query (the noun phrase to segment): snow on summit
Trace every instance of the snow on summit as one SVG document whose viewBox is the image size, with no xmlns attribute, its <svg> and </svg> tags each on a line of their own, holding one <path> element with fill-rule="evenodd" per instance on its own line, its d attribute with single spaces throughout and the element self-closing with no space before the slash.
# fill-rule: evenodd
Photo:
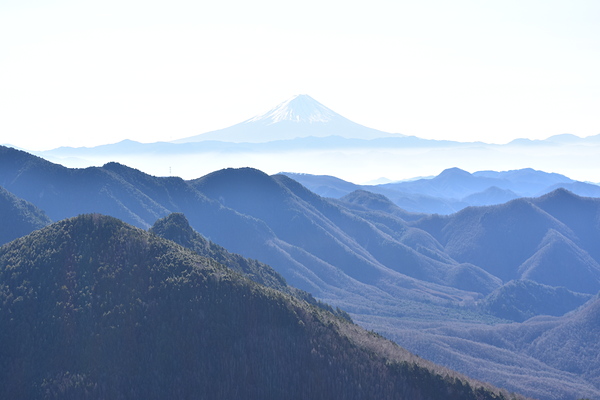
<svg viewBox="0 0 600 400">
<path fill-rule="evenodd" d="M 326 123 L 338 118 L 343 118 L 308 95 L 307 94 L 297 95 L 283 102 L 266 113 L 250 119 L 246 122 L 260 122 L 275 123 L 283 121 L 304 122 L 310 123 L 319 122 Z"/>
<path fill-rule="evenodd" d="M 209 140 L 214 141 L 245 143 L 263 143 L 281 140 L 289 140 L 312 137 L 321 138 L 335 136 L 347 139 L 363 139 L 367 140 L 382 137 L 399 136 L 363 126 L 353 122 L 330 109 L 306 94 L 302 94 L 293 97 L 281 103 L 267 112 L 230 127 L 177 140 L 172 143 L 184 143 L 205 141 Z"/>
</svg>

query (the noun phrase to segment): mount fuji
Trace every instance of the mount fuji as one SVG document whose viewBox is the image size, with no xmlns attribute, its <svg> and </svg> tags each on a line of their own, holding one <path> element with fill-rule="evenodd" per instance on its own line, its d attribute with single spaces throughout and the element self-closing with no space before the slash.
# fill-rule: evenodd
<svg viewBox="0 0 600 400">
<path fill-rule="evenodd" d="M 474 142 L 469 143 L 447 140 L 436 140 L 386 132 L 364 126 L 347 119 L 307 95 L 296 95 L 263 114 L 226 128 L 168 142 L 141 143 L 129 140 L 93 147 L 63 147 L 33 153 L 50 161 L 74 168 L 98 166 L 111 162 L 118 162 L 157 176 L 174 175 L 187 179 L 194 179 L 220 169 L 232 167 L 251 167 L 271 173 L 289 171 L 315 175 L 328 175 L 354 182 L 366 182 L 382 176 L 398 180 L 421 176 L 433 176 L 451 167 L 456 167 L 466 171 L 532 169 L 554 172 L 583 181 L 598 182 L 597 158 L 600 151 L 600 135 L 581 138 L 571 135 L 561 135 L 542 140 L 521 139 L 503 145 Z"/>
<path fill-rule="evenodd" d="M 217 141 L 243 143 L 261 143 L 279 140 L 288 140 L 307 137 L 319 137 L 338 136 L 349 139 L 362 139 L 367 140 L 385 137 L 400 137 L 404 135 L 389 133 L 366 127 L 351 121 L 330 109 L 306 94 L 301 94 L 288 99 L 265 113 L 254 117 L 230 127 L 193 136 L 173 141 L 173 143 L 186 143 L 212 140 Z"/>
</svg>

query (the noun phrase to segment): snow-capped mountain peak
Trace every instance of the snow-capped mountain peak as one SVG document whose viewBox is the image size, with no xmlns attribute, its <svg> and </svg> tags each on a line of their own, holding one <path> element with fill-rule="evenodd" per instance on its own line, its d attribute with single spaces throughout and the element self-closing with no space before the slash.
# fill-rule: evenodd
<svg viewBox="0 0 600 400">
<path fill-rule="evenodd" d="M 261 122 L 269 124 L 277 123 L 283 121 L 290 121 L 300 123 L 313 123 L 317 122 L 324 123 L 330 122 L 337 118 L 343 118 L 332 110 L 326 107 L 306 94 L 300 94 L 293 97 L 281 103 L 277 106 L 266 113 L 252 118 L 246 122 Z"/>
<path fill-rule="evenodd" d="M 281 140 L 292 140 L 300 138 L 313 138 L 338 137 L 342 139 L 359 139 L 368 140 L 376 138 L 388 137 L 396 135 L 384 132 L 355 123 L 326 107 L 308 95 L 302 94 L 293 97 L 281 103 L 267 112 L 227 128 L 177 140 L 173 143 L 181 143 L 196 142 L 208 140 L 227 142 L 234 142 L 263 143 Z"/>
</svg>

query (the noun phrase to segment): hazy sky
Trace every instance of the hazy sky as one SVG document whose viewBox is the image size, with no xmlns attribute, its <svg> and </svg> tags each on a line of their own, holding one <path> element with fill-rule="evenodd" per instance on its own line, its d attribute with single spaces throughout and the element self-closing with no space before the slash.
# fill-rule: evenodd
<svg viewBox="0 0 600 400">
<path fill-rule="evenodd" d="M 266 111 L 294 94 L 307 93 L 333 110 L 361 124 L 382 130 L 427 138 L 505 143 L 516 137 L 543 138 L 564 132 L 584 136 L 600 134 L 600 2 L 596 0 L 402 1 L 397 0 L 345 1 L 318 0 L 198 1 L 107 0 L 96 1 L 40 0 L 0 0 L 0 141 L 37 151 L 63 145 L 88 146 L 131 139 L 143 142 L 168 141 L 229 126 Z"/>
</svg>

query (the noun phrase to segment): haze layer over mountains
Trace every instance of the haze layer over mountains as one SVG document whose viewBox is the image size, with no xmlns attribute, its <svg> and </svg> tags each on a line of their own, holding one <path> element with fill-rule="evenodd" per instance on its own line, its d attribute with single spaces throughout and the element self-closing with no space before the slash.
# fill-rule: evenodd
<svg viewBox="0 0 600 400">
<path fill-rule="evenodd" d="M 210 254 L 217 251 L 196 238 L 184 222 L 172 222 L 173 229 L 157 228 L 156 221 L 174 212 L 184 214 L 191 228 L 226 249 L 269 265 L 291 285 L 349 313 L 356 322 L 386 336 L 419 355 L 470 376 L 520 393 L 544 399 L 600 398 L 594 337 L 598 334 L 597 294 L 600 289 L 600 256 L 596 242 L 600 236 L 600 200 L 576 195 L 564 189 L 556 189 L 540 197 L 518 198 L 500 205 L 465 208 L 448 216 L 408 212 L 384 196 L 361 188 L 336 199 L 322 197 L 284 174 L 270 175 L 252 168 L 220 170 L 192 180 L 170 177 L 158 178 L 118 163 L 83 169 L 66 168 L 18 150 L 2 147 L 0 155 L 0 183 L 10 194 L 5 197 L 18 208 L 37 218 L 26 223 L 30 230 L 49 222 L 92 212 L 110 215 L 141 228 L 169 232 L 169 237 Z M 515 188 L 522 184 L 522 175 L 537 176 L 550 186 L 565 177 L 528 170 L 499 174 Z M 262 267 L 221 255 L 221 259 L 269 283 L 281 285 L 273 274 L 260 272 Z M 470 179 L 471 175 L 457 169 L 443 175 L 458 175 Z M 498 173 L 486 172 L 485 177 L 498 184 Z M 447 190 L 463 193 L 456 181 Z M 577 331 L 565 344 L 565 335 Z"/>
<path fill-rule="evenodd" d="M 172 175 L 192 179 L 222 168 L 251 166 L 271 174 L 283 171 L 335 176 L 351 182 L 368 182 L 383 176 L 393 180 L 436 175 L 450 167 L 456 167 L 469 171 L 495 170 L 500 171 L 528 168 L 559 173 L 580 181 L 600 182 L 600 174 L 596 168 L 600 135 L 583 138 L 567 134 L 555 136 L 542 140 L 519 139 L 506 144 L 464 143 L 448 140 L 428 140 L 410 136 L 410 132 L 386 133 L 354 123 L 306 95 L 300 95 L 283 102 L 267 112 L 230 127 L 177 140 L 173 142 L 140 143 L 126 140 L 122 142 L 90 148 L 73 148 L 65 147 L 35 153 L 49 160 L 71 167 L 99 166 L 112 161 L 119 162 L 158 176 Z M 401 119 L 403 110 L 398 110 L 398 118 Z"/>
</svg>

